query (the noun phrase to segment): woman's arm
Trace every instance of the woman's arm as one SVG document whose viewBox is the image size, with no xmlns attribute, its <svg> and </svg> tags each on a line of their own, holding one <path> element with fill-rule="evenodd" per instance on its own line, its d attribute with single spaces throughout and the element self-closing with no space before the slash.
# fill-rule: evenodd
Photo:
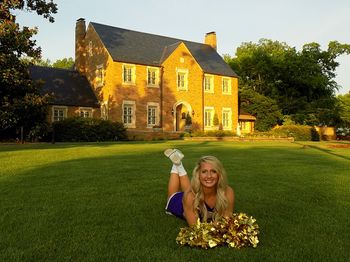
<svg viewBox="0 0 350 262">
<path fill-rule="evenodd" d="M 195 197 L 193 192 L 192 191 L 188 191 L 184 193 L 183 200 L 184 216 L 189 226 L 196 224 L 198 217 L 198 216 L 194 210 L 194 199 Z"/>
<path fill-rule="evenodd" d="M 228 185 L 225 193 L 228 201 L 228 206 L 226 210 L 225 211 L 224 217 L 225 216 L 227 217 L 232 215 L 234 208 L 234 192 L 232 188 L 230 187 Z"/>
</svg>

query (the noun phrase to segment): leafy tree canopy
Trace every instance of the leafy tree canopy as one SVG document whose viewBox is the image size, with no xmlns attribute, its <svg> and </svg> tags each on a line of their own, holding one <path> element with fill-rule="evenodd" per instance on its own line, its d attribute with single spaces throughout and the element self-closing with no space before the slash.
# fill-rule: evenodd
<svg viewBox="0 0 350 262">
<path fill-rule="evenodd" d="M 338 98 L 338 101 L 339 115 L 341 119 L 344 126 L 350 127 L 350 93 L 344 95 L 340 95 L 336 98 Z"/>
<path fill-rule="evenodd" d="M 0 131 L 24 127 L 28 132 L 46 119 L 46 106 L 48 97 L 40 95 L 39 87 L 35 86 L 29 77 L 28 66 L 21 58 L 23 57 L 40 58 L 41 50 L 31 38 L 38 32 L 37 28 L 20 27 L 16 21 L 15 10 L 34 11 L 38 14 L 46 18 L 51 22 L 55 21 L 51 14 L 57 13 L 57 7 L 52 1 L 34 0 L 23 1 L 19 0 L 3 0 L 0 5 Z"/>
<path fill-rule="evenodd" d="M 350 54 L 350 45 L 346 44 L 341 44 L 336 41 L 330 42 L 327 50 L 323 51 L 318 43 L 313 43 L 305 44 L 300 52 L 284 43 L 279 42 L 266 39 L 261 39 L 258 43 L 246 42 L 236 49 L 236 57 L 232 58 L 226 55 L 224 58 L 240 77 L 239 81 L 239 85 L 257 92 L 276 101 L 283 114 L 290 115 L 295 122 L 302 124 L 310 122 L 329 124 L 333 121 L 332 117 L 336 114 L 336 107 L 335 92 L 338 88 L 338 84 L 334 81 L 335 71 L 339 64 L 335 59 L 342 54 Z"/>
<path fill-rule="evenodd" d="M 255 129 L 259 131 L 265 131 L 269 130 L 274 126 L 282 119 L 282 115 L 280 110 L 278 106 L 274 100 L 270 98 L 260 94 L 257 92 L 249 88 L 241 88 L 239 92 L 240 100 L 240 109 L 244 112 L 246 112 L 252 115 L 256 116 L 257 120 L 255 124 Z"/>
</svg>

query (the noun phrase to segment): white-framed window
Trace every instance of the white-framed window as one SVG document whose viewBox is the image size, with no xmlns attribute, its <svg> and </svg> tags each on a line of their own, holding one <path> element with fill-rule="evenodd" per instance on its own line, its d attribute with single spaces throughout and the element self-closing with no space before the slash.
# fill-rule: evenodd
<svg viewBox="0 0 350 262">
<path fill-rule="evenodd" d="M 122 76 L 123 84 L 130 84 L 134 85 L 135 84 L 136 76 L 136 69 L 135 65 L 129 64 L 123 64 L 122 67 Z"/>
<path fill-rule="evenodd" d="M 123 113 L 122 117 L 124 126 L 128 127 L 129 128 L 135 128 L 136 118 L 136 108 L 135 101 L 124 100 L 123 103 Z"/>
<path fill-rule="evenodd" d="M 92 57 L 93 55 L 93 45 L 91 40 L 89 41 L 88 50 L 89 56 Z"/>
<path fill-rule="evenodd" d="M 204 77 L 204 91 L 210 93 L 214 93 L 214 76 L 212 75 L 207 75 L 207 73 Z"/>
<path fill-rule="evenodd" d="M 152 127 L 156 125 L 159 125 L 159 103 L 156 103 L 151 102 L 147 103 L 147 127 Z"/>
<path fill-rule="evenodd" d="M 103 86 L 104 82 L 104 72 L 103 65 L 100 65 L 96 66 L 96 87 L 100 87 Z"/>
<path fill-rule="evenodd" d="M 188 70 L 186 69 L 178 69 L 176 70 L 177 78 L 177 89 L 180 90 L 188 90 Z"/>
<path fill-rule="evenodd" d="M 231 108 L 222 108 L 222 126 L 224 130 L 231 130 L 232 128 L 232 112 Z"/>
<path fill-rule="evenodd" d="M 108 120 L 108 103 L 109 102 L 105 101 L 101 104 L 101 118 L 105 120 Z"/>
<path fill-rule="evenodd" d="M 67 114 L 68 108 L 64 106 L 53 106 L 52 109 L 52 121 L 54 122 L 64 120 L 66 117 L 67 119 Z"/>
<path fill-rule="evenodd" d="M 213 122 L 214 118 L 214 114 L 215 112 L 213 107 L 205 107 L 204 110 L 204 127 L 205 129 L 209 129 L 213 128 L 214 124 Z"/>
<path fill-rule="evenodd" d="M 147 86 L 152 87 L 159 87 L 159 68 L 155 67 L 147 67 Z"/>
<path fill-rule="evenodd" d="M 222 93 L 225 94 L 231 94 L 231 79 L 226 77 L 223 77 L 222 80 Z"/>
<path fill-rule="evenodd" d="M 79 113 L 80 117 L 87 118 L 92 118 L 92 108 L 86 107 L 83 107 L 79 108 Z"/>
</svg>

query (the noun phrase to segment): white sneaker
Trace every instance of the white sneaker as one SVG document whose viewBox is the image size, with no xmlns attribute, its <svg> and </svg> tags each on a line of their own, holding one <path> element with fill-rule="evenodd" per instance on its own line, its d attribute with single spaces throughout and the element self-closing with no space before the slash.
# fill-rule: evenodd
<svg viewBox="0 0 350 262">
<path fill-rule="evenodd" d="M 165 156 L 166 156 L 176 165 L 180 165 L 181 163 L 181 161 L 184 157 L 184 155 L 180 150 L 176 149 L 166 149 L 164 152 Z"/>
</svg>

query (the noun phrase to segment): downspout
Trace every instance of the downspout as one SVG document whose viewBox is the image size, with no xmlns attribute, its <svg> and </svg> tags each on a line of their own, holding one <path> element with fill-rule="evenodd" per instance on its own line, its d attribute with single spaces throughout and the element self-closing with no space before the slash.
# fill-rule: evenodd
<svg viewBox="0 0 350 262">
<path fill-rule="evenodd" d="M 205 116 L 204 107 L 204 73 L 203 71 L 202 78 L 202 84 L 201 88 L 202 92 L 202 130 L 204 133 L 204 124 L 205 126 L 204 119 L 204 114 Z"/>
<path fill-rule="evenodd" d="M 161 66 L 160 71 L 160 119 L 159 124 L 160 122 L 160 127 L 163 128 L 163 73 L 164 69 L 163 66 Z"/>
</svg>

